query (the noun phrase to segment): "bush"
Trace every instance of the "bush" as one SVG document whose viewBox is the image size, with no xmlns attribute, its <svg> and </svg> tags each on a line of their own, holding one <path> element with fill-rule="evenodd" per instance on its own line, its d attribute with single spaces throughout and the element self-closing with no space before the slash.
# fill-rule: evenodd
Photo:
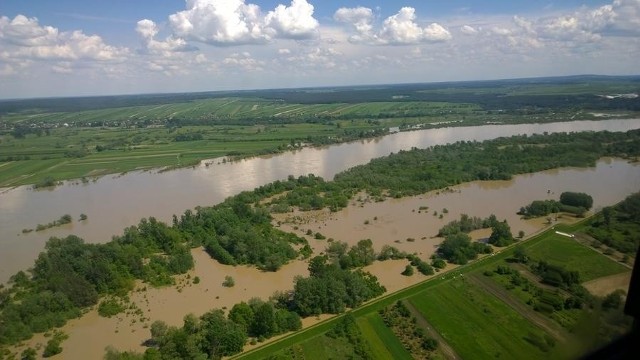
<svg viewBox="0 0 640 360">
<path fill-rule="evenodd" d="M 105 317 L 110 317 L 118 314 L 125 310 L 118 300 L 113 298 L 102 301 L 98 307 L 98 312 L 100 316 Z"/>
<path fill-rule="evenodd" d="M 408 264 L 405 268 L 405 269 L 401 274 L 405 276 L 412 276 L 414 274 L 414 270 L 412 265 Z"/>
<path fill-rule="evenodd" d="M 225 279 L 222 284 L 225 287 L 231 287 L 235 286 L 235 280 L 230 276 L 225 276 Z"/>
<path fill-rule="evenodd" d="M 61 353 L 62 351 L 61 343 L 68 338 L 68 335 L 61 332 L 56 332 L 53 336 L 47 343 L 43 353 L 43 357 L 47 358 Z"/>
</svg>

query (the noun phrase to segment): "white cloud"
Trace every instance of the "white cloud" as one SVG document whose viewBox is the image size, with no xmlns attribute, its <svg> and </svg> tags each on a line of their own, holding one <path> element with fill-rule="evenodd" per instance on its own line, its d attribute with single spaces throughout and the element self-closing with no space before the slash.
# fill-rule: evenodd
<svg viewBox="0 0 640 360">
<path fill-rule="evenodd" d="M 292 0 L 290 6 L 279 5 L 273 10 L 263 15 L 259 6 L 254 4 L 246 4 L 244 0 L 186 0 L 186 10 L 170 15 L 169 22 L 175 37 L 216 45 L 232 45 L 266 43 L 275 38 L 296 39 L 308 39 L 317 35 L 319 24 L 317 20 L 313 17 L 314 7 L 305 0 Z"/>
<path fill-rule="evenodd" d="M 232 67 L 237 67 L 241 68 L 246 71 L 260 71 L 264 70 L 265 62 L 261 60 L 258 60 L 252 57 L 250 53 L 246 52 L 240 53 L 234 53 L 224 59 L 222 62 L 224 65 Z"/>
<path fill-rule="evenodd" d="M 335 12 L 333 17 L 335 21 L 353 25 L 357 33 L 357 35 L 350 36 L 350 41 L 354 42 L 358 42 L 370 39 L 373 37 L 372 30 L 373 32 L 373 23 L 374 17 L 373 12 L 371 9 L 363 7 L 358 7 L 356 8 L 340 8 Z"/>
<path fill-rule="evenodd" d="M 468 25 L 463 25 L 460 30 L 463 34 L 468 35 L 474 35 L 478 33 L 478 30 L 473 27 Z"/>
<path fill-rule="evenodd" d="M 12 20 L 6 17 L 0 17 L 0 42 L 11 58 L 16 58 L 46 60 L 52 59 L 57 60 L 85 60 L 108 61 L 120 61 L 128 55 L 128 49 L 116 47 L 105 44 L 101 37 L 94 35 L 86 35 L 81 31 L 61 32 L 52 26 L 40 26 L 36 18 L 28 18 L 22 15 L 18 15 Z"/>
<path fill-rule="evenodd" d="M 291 5 L 288 7 L 281 4 L 276 7 L 274 11 L 271 11 L 266 15 L 265 20 L 267 31 L 273 32 L 274 37 L 297 39 L 308 39 L 316 36 L 319 25 L 318 21 L 313 17 L 314 7 L 305 0 L 292 0 Z"/>
<path fill-rule="evenodd" d="M 159 31 L 158 27 L 152 20 L 144 19 L 137 22 L 136 31 L 142 38 L 145 52 L 154 53 L 167 55 L 172 52 L 191 51 L 197 50 L 197 48 L 188 44 L 184 39 L 178 38 L 171 36 L 168 37 L 163 41 L 154 40 Z"/>
<path fill-rule="evenodd" d="M 631 32 L 637 35 L 640 31 L 640 0 L 615 0 L 612 4 L 612 9 L 616 14 L 613 27 L 618 30 L 627 31 Z"/>
<path fill-rule="evenodd" d="M 437 23 L 432 23 L 425 27 L 421 27 L 416 21 L 415 9 L 411 7 L 404 7 L 400 9 L 398 13 L 387 18 L 383 22 L 379 31 L 374 32 L 373 27 L 373 13 L 371 9 L 362 7 L 356 8 L 340 8 L 334 14 L 334 20 L 352 25 L 355 29 L 357 34 L 350 37 L 350 41 L 355 42 L 361 42 L 384 45 L 388 44 L 397 45 L 417 44 L 424 42 L 441 42 L 450 40 L 452 37 L 450 32 L 441 25 Z"/>
</svg>

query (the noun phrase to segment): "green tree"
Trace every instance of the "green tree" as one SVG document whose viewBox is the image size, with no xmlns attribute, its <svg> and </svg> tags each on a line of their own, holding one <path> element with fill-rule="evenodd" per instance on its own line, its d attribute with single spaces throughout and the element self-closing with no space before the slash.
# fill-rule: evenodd
<svg viewBox="0 0 640 360">
<path fill-rule="evenodd" d="M 412 276 L 414 274 L 414 270 L 412 265 L 408 264 L 405 268 L 403 272 L 401 274 L 405 276 Z"/>
<path fill-rule="evenodd" d="M 501 247 L 507 246 L 514 242 L 514 239 L 510 228 L 506 220 L 502 222 L 497 222 L 492 228 L 492 232 L 489 238 L 488 242 L 493 245 Z"/>
<path fill-rule="evenodd" d="M 585 193 L 571 192 L 563 192 L 560 197 L 560 202 L 564 205 L 576 207 L 581 207 L 587 210 L 591 209 L 593 205 L 593 198 L 589 195 Z"/>
</svg>

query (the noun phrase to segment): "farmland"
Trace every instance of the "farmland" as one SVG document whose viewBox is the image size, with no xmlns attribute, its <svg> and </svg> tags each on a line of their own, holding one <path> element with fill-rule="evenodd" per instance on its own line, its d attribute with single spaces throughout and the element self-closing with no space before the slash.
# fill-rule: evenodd
<svg viewBox="0 0 640 360">
<path fill-rule="evenodd" d="M 240 157 L 276 153 L 305 146 L 323 145 L 379 136 L 389 133 L 389 129 L 409 130 L 430 127 L 553 122 L 590 119 L 635 117 L 640 110 L 637 99 L 621 97 L 605 98 L 611 94 L 634 94 L 640 92 L 640 85 L 635 77 L 576 77 L 566 78 L 458 83 L 390 85 L 363 87 L 168 94 L 79 98 L 8 100 L 0 101 L 0 187 L 39 183 L 46 179 L 58 181 L 138 170 L 192 166 L 203 160 L 222 157 Z"/>
<path fill-rule="evenodd" d="M 483 282 L 499 281 L 494 277 L 487 278 L 483 273 L 501 264 L 511 264 L 506 261 L 514 257 L 514 246 L 492 256 L 486 257 L 451 271 L 446 272 L 418 285 L 384 297 L 352 312 L 356 318 L 363 335 L 378 353 L 398 357 L 399 352 L 393 352 L 393 340 L 389 338 L 388 328 L 378 318 L 377 311 L 400 299 L 405 299 L 427 320 L 461 358 L 507 358 L 516 353 L 520 358 L 562 358 L 573 357 L 593 349 L 599 343 L 587 342 L 555 323 L 559 315 L 553 316 L 527 309 L 526 300 L 516 293 L 517 289 L 487 292 L 472 277 L 483 277 Z M 585 272 L 584 279 L 598 278 L 611 274 L 628 272 L 629 269 L 588 248 L 569 238 L 557 235 L 553 229 L 548 230 L 522 243 L 529 256 L 548 256 L 550 261 L 565 262 L 568 268 Z M 249 359 L 267 356 L 274 349 L 293 349 L 310 341 L 318 342 L 317 337 L 342 317 L 337 317 L 319 324 L 307 330 L 240 356 Z M 565 316 L 571 316 L 580 324 L 586 321 L 602 322 L 601 328 L 614 332 L 629 325 L 612 325 L 605 322 L 619 317 L 611 315 L 597 320 L 588 311 L 582 312 L 564 310 Z M 584 222 L 577 225 L 559 227 L 564 231 L 583 231 Z M 310 340 L 306 340 L 310 334 L 317 334 Z M 304 359 L 314 359 L 313 355 L 304 357 Z M 386 338 L 385 346 L 379 341 Z M 537 321 L 528 320 L 535 316 Z M 595 273 L 592 268 L 598 269 Z"/>
</svg>

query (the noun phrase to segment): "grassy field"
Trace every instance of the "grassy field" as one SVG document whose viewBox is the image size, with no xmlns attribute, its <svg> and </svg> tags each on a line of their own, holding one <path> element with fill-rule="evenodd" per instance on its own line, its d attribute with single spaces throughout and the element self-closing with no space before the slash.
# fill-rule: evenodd
<svg viewBox="0 0 640 360">
<path fill-rule="evenodd" d="M 352 345 L 348 343 L 347 338 L 341 338 L 335 339 L 322 335 L 320 335 L 298 344 L 297 344 L 273 354 L 273 358 L 278 359 L 295 359 L 314 360 L 337 359 L 351 358 L 355 356 Z"/>
<path fill-rule="evenodd" d="M 409 298 L 409 300 L 463 358 L 476 359 L 493 359 L 497 358 L 510 359 L 517 353 L 519 359 L 539 359 L 545 354 L 524 339 L 531 336 L 542 337 L 545 333 L 525 320 L 520 315 L 498 299 L 485 293 L 478 288 L 470 284 L 463 277 L 459 277 L 454 280 L 430 290 Z"/>
<path fill-rule="evenodd" d="M 376 313 L 371 313 L 357 319 L 357 323 L 363 335 L 371 347 L 375 359 L 385 360 L 386 359 L 412 359 L 410 353 L 405 349 L 403 345 L 388 327 L 384 323 L 382 318 Z"/>
<path fill-rule="evenodd" d="M 615 262 L 592 249 L 582 245 L 573 239 L 550 232 L 548 236 L 532 245 L 527 248 L 528 253 L 535 259 L 543 259 L 548 262 L 553 264 L 565 266 L 569 270 L 578 271 L 582 282 L 591 280 L 605 276 L 616 274 L 630 270 L 621 264 Z"/>
<path fill-rule="evenodd" d="M 0 101 L 0 187 L 34 184 L 48 177 L 64 180 L 151 168 L 190 166 L 204 159 L 226 156 L 249 156 L 279 152 L 302 145 L 321 145 L 373 137 L 387 133 L 389 128 L 412 129 L 433 126 L 470 126 L 491 123 L 513 124 L 551 122 L 598 118 L 593 113 L 605 114 L 607 118 L 637 116 L 640 111 L 634 99 L 605 100 L 601 95 L 640 92 L 640 82 L 635 77 L 576 77 L 570 78 L 430 84 L 383 85 L 367 87 L 275 90 L 211 93 L 138 95 L 128 96 L 16 100 Z"/>
</svg>

